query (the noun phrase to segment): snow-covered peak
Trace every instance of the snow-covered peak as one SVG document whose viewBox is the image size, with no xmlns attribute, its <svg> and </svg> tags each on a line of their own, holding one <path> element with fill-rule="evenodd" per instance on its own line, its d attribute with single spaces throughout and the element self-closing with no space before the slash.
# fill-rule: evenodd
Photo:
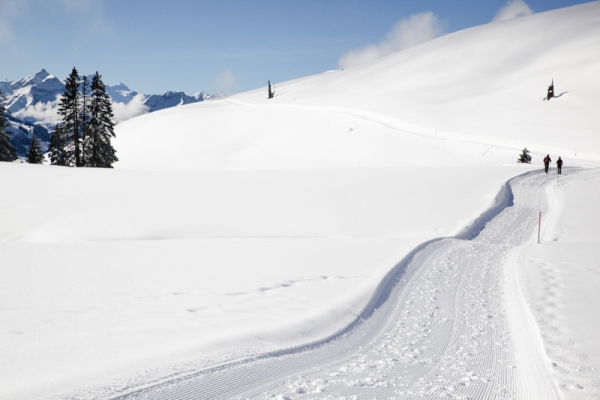
<svg viewBox="0 0 600 400">
<path fill-rule="evenodd" d="M 107 86 L 110 87 L 116 90 L 130 90 L 128 86 L 121 82 L 116 83 L 118 84 L 112 85 Z"/>
<path fill-rule="evenodd" d="M 193 96 L 189 96 L 182 92 L 168 91 L 162 95 L 150 95 L 143 103 L 150 108 L 150 112 L 181 105 L 194 103 L 206 100 L 210 98 L 210 96 L 203 92 L 198 93 Z"/>
<path fill-rule="evenodd" d="M 207 93 L 202 91 L 202 92 L 195 93 L 195 94 L 191 96 L 198 101 L 204 101 L 208 100 L 212 98 L 212 96 Z"/>
<path fill-rule="evenodd" d="M 49 74 L 44 68 L 38 72 L 34 74 L 9 84 L 5 91 L 6 99 L 6 107 L 11 113 L 16 113 L 28 107 L 41 103 L 46 103 L 55 101 L 60 94 L 64 91 L 64 84 L 53 75 Z"/>
<path fill-rule="evenodd" d="M 49 78 L 54 78 L 54 76 L 50 75 L 45 69 L 41 69 L 41 70 L 32 75 L 21 79 L 12 83 L 11 86 L 12 91 L 28 86 L 39 84 L 43 82 Z"/>
<path fill-rule="evenodd" d="M 114 85 L 109 85 L 106 87 L 107 91 L 111 97 L 114 102 L 124 103 L 127 104 L 132 98 L 138 94 L 137 92 L 132 90 L 127 86 L 123 83 L 120 82 Z"/>
</svg>

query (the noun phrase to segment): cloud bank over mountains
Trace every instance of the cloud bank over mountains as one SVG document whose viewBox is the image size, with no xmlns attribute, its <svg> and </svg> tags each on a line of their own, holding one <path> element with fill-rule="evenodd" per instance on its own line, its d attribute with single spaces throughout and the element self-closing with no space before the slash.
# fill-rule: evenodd
<svg viewBox="0 0 600 400">
<path fill-rule="evenodd" d="M 55 101 L 45 102 L 40 102 L 28 105 L 25 109 L 18 111 L 15 115 L 24 120 L 28 120 L 29 121 L 34 120 L 45 126 L 49 126 L 54 125 L 60 122 L 60 118 L 57 112 L 60 101 L 58 97 Z"/>
<path fill-rule="evenodd" d="M 150 112 L 150 107 L 144 104 L 146 97 L 142 94 L 135 94 L 128 103 L 118 102 L 112 102 L 114 118 L 116 124 L 123 122 L 127 120 Z"/>
</svg>

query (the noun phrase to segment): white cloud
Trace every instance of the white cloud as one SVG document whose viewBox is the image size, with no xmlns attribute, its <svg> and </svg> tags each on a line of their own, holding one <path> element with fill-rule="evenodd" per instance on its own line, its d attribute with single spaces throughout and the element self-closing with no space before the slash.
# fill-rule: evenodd
<svg viewBox="0 0 600 400">
<path fill-rule="evenodd" d="M 42 124 L 55 125 L 62 120 L 58 114 L 59 100 L 61 96 L 57 96 L 57 100 L 44 103 L 40 102 L 34 105 L 30 105 L 24 109 L 15 113 L 16 116 L 24 120 L 34 120 Z"/>
<path fill-rule="evenodd" d="M 149 112 L 149 107 L 142 103 L 144 102 L 145 96 L 141 94 L 137 94 L 127 103 L 113 102 L 112 105 L 114 117 L 114 122 L 117 124 L 125 121 L 132 118 L 145 114 Z"/>
<path fill-rule="evenodd" d="M 218 75 L 213 81 L 212 85 L 213 93 L 220 93 L 231 94 L 234 87 L 236 83 L 236 78 L 232 70 L 225 70 Z"/>
<path fill-rule="evenodd" d="M 493 22 L 503 21 L 512 19 L 533 14 L 533 12 L 527 4 L 522 0 L 509 0 L 499 12 L 495 16 L 492 21 Z"/>
<path fill-rule="evenodd" d="M 440 36 L 443 32 L 442 26 L 437 17 L 431 12 L 426 12 L 414 15 L 407 19 L 403 19 L 396 23 L 392 29 L 387 33 L 386 37 L 381 43 L 364 47 L 366 48 L 352 50 L 342 56 L 338 63 L 341 68 L 350 68 L 384 57 L 388 55 L 425 42 Z"/>
<path fill-rule="evenodd" d="M 33 120 L 43 124 L 53 125 L 62 122 L 62 117 L 58 115 L 59 104 L 61 96 L 57 96 L 57 100 L 44 103 L 40 102 L 34 105 L 30 105 L 24 109 L 14 113 L 18 117 L 24 120 Z M 142 94 L 136 94 L 127 104 L 119 102 L 112 102 L 114 121 L 116 124 L 149 112 L 149 107 L 144 104 L 145 96 Z"/>
</svg>

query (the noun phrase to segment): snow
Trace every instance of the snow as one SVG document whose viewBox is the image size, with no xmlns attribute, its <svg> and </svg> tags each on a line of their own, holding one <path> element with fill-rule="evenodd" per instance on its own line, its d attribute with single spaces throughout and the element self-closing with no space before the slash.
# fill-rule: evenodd
<svg viewBox="0 0 600 400">
<path fill-rule="evenodd" d="M 337 170 L 166 172 L 87 170 L 13 164 L 3 165 L 3 180 L 20 176 L 9 206 L 2 207 L 2 253 L 7 261 L 2 288 L 5 320 L 10 322 L 10 345 L 3 354 L 12 362 L 3 366 L 2 374 L 23 390 L 34 375 L 38 384 L 28 390 L 41 390 L 57 379 L 80 383 L 99 376 L 146 366 L 140 361 L 149 358 L 154 363 L 185 360 L 232 346 L 265 350 L 312 341 L 349 323 L 359 313 L 386 271 L 414 247 L 432 236 L 455 235 L 492 202 L 501 182 L 529 167 L 489 168 L 485 175 L 460 167 L 448 168 L 456 178 L 450 181 L 435 168 Z M 436 201 L 438 191 L 458 189 L 468 196 L 450 213 Z M 406 187 L 418 188 L 424 196 L 406 196 Z M 61 196 L 40 196 L 60 189 Z M 427 217 L 414 212 L 422 207 L 428 211 Z M 77 196 L 78 203 L 64 202 Z M 48 374 L 57 364 L 59 372 Z"/>
<path fill-rule="evenodd" d="M 287 349 L 318 342 L 364 319 L 357 330 L 386 325 L 377 346 L 354 338 L 361 348 L 354 359 L 331 358 L 332 354 L 349 354 L 333 346 L 314 347 L 315 357 L 338 363 L 335 370 L 315 368 L 311 377 L 297 376 L 272 397 L 291 398 L 335 390 L 356 396 L 359 390 L 390 390 L 391 395 L 408 396 L 410 391 L 451 395 L 474 389 L 485 398 L 501 397 L 500 380 L 520 398 L 537 389 L 551 397 L 594 398 L 600 391 L 594 368 L 600 365 L 597 312 L 597 201 L 600 157 L 598 103 L 593 84 L 600 62 L 600 6 L 598 2 L 482 26 L 448 35 L 363 66 L 275 84 L 276 98 L 267 101 L 265 88 L 227 98 L 162 110 L 131 119 L 117 126 L 115 170 L 76 169 L 0 162 L 0 203 L 0 321 L 0 398 L 111 398 L 157 384 L 160 390 L 178 390 L 173 378 L 200 373 L 218 365 L 265 353 L 282 355 L 285 363 L 303 355 Z M 564 176 L 539 174 L 543 154 L 565 159 Z M 533 166 L 515 163 L 523 146 L 532 151 Z M 538 210 L 544 210 L 541 244 L 534 229 Z M 552 78 L 559 98 L 541 101 Z M 263 366 L 283 373 L 296 367 L 280 368 L 267 356 Z M 456 337 L 444 328 L 454 320 Z M 388 290 L 400 303 L 385 302 Z M 444 329 L 420 330 L 428 324 Z"/>
<path fill-rule="evenodd" d="M 600 389 L 597 372 L 600 368 L 600 342 L 597 335 L 600 330 L 600 317 L 595 308 L 599 303 L 597 287 L 600 283 L 600 268 L 597 261 L 600 236 L 600 216 L 597 211 L 597 197 L 600 193 L 600 172 L 592 169 L 566 179 L 558 178 L 555 185 L 549 188 L 549 198 L 556 204 L 551 214 L 542 217 L 543 225 L 540 244 L 531 244 L 522 249 L 518 272 L 524 277 L 529 302 L 532 306 L 532 311 L 539 326 L 553 367 L 553 372 L 566 398 L 594 398 L 600 396 Z"/>
</svg>

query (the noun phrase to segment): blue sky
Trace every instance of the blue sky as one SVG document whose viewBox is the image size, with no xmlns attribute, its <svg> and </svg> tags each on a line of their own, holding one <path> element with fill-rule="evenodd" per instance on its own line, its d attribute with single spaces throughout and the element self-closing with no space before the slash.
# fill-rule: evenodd
<svg viewBox="0 0 600 400">
<path fill-rule="evenodd" d="M 0 80 L 15 80 L 44 69 L 62 79 L 69 74 L 74 65 L 81 74 L 91 74 L 98 70 L 108 85 L 123 82 L 132 89 L 145 94 L 163 93 L 168 90 L 181 91 L 191 94 L 201 91 L 212 93 L 222 90 L 229 94 L 265 86 L 268 79 L 275 83 L 339 68 L 340 62 L 351 51 L 360 57 L 365 46 L 379 51 L 391 43 L 394 51 L 401 47 L 402 38 L 392 36 L 410 36 L 421 31 L 429 38 L 490 22 L 508 4 L 521 11 L 524 7 L 535 13 L 590 2 L 582 0 L 245 0 L 0 0 Z"/>
</svg>

